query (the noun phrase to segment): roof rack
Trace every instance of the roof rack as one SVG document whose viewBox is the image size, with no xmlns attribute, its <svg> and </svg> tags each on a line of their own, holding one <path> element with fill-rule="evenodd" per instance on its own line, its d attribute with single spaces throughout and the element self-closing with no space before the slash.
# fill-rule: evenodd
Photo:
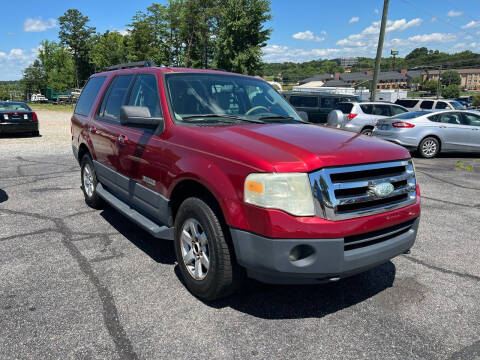
<svg viewBox="0 0 480 360">
<path fill-rule="evenodd" d="M 148 60 L 147 61 L 143 61 L 127 63 L 123 64 L 114 65 L 106 68 L 106 71 L 109 71 L 123 69 L 136 68 L 147 67 L 151 67 L 155 66 L 153 62 L 154 61 Z"/>
</svg>

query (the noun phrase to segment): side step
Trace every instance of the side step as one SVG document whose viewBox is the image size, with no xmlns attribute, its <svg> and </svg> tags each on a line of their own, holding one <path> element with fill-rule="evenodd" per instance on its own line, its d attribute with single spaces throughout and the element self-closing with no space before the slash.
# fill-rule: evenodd
<svg viewBox="0 0 480 360">
<path fill-rule="evenodd" d="M 163 239 L 170 240 L 174 240 L 174 235 L 173 228 L 166 226 L 161 226 L 154 222 L 149 219 L 137 211 L 133 209 L 128 205 L 119 199 L 109 192 L 98 182 L 96 189 L 96 191 L 100 197 L 106 201 L 110 205 L 132 221 L 150 233 L 153 237 Z"/>
</svg>

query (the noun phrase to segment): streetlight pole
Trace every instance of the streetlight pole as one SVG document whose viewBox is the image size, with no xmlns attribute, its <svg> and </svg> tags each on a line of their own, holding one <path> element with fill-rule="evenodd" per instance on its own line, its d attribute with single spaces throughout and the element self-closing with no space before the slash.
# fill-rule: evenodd
<svg viewBox="0 0 480 360">
<path fill-rule="evenodd" d="M 377 52 L 376 56 L 375 67 L 372 84 L 371 89 L 370 100 L 375 102 L 375 93 L 377 85 L 378 79 L 378 75 L 380 70 L 381 54 L 382 56 L 384 38 L 385 36 L 385 32 L 387 17 L 389 2 L 389 0 L 384 0 L 384 3 L 381 24 L 379 38 L 377 48 Z"/>
<path fill-rule="evenodd" d="M 439 65 L 438 72 L 439 70 L 438 77 L 437 86 L 436 99 L 439 99 L 440 87 L 440 83 L 441 73 L 442 65 Z"/>
</svg>

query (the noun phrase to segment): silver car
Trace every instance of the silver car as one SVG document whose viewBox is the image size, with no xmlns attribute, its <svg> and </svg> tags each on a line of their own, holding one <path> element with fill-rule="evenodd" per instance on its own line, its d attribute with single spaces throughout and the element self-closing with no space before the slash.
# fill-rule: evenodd
<svg viewBox="0 0 480 360">
<path fill-rule="evenodd" d="M 433 158 L 440 152 L 458 151 L 459 152 L 480 152 L 480 112 L 474 111 L 467 111 L 448 110 L 444 111 L 417 111 L 401 114 L 390 118 L 378 120 L 376 126 L 373 131 L 373 135 L 381 138 L 404 146 L 412 150 L 417 150 L 422 157 L 427 158 Z"/>
<path fill-rule="evenodd" d="M 361 133 L 365 135 L 371 135 L 373 129 L 377 120 L 408 112 L 408 110 L 401 106 L 389 103 L 381 102 L 341 102 L 336 105 L 335 109 L 330 112 L 327 118 L 327 122 L 328 126 L 340 128 L 351 131 Z"/>
</svg>

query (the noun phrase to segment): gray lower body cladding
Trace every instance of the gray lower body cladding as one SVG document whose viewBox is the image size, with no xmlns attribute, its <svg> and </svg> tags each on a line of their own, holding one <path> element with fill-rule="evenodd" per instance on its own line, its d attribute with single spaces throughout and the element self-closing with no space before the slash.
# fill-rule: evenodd
<svg viewBox="0 0 480 360">
<path fill-rule="evenodd" d="M 392 258 L 405 252 L 413 246 L 417 233 L 419 218 L 400 226 L 385 229 L 384 233 L 377 231 L 349 238 L 319 239 L 272 239 L 238 229 L 230 228 L 238 262 L 246 268 L 249 276 L 266 283 L 288 284 L 311 283 L 318 283 L 349 276 L 359 273 L 386 262 Z M 302 253 L 306 256 L 297 260 L 295 256 Z"/>
</svg>

